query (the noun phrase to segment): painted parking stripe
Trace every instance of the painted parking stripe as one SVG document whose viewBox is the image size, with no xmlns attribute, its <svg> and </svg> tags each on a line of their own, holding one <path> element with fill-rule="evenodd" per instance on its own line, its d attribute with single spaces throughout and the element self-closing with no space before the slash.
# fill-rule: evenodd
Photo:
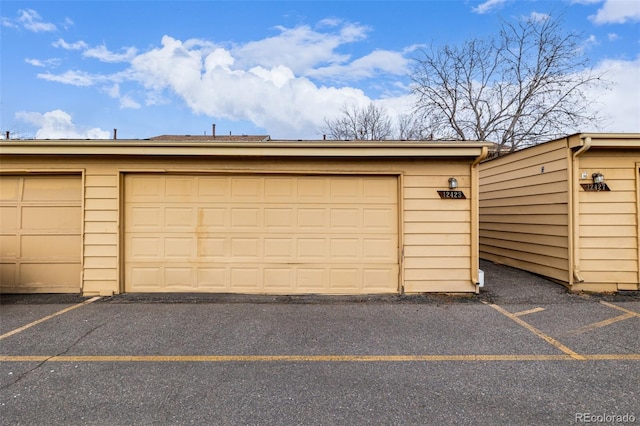
<svg viewBox="0 0 640 426">
<path fill-rule="evenodd" d="M 472 354 L 470 355 L 202 355 L 194 356 L 190 355 L 108 356 L 97 355 L 93 356 L 13 356 L 5 355 L 0 357 L 0 362 L 80 362 L 84 363 L 99 362 L 103 363 L 132 362 L 179 363 L 183 362 L 220 363 L 236 362 L 255 363 L 284 362 L 352 362 L 357 363 L 374 362 L 389 363 L 412 362 L 470 362 L 551 361 L 600 361 L 613 360 L 640 361 L 640 354 L 600 354 L 584 355 L 579 358 L 569 355 L 522 354 L 510 355 Z"/>
<path fill-rule="evenodd" d="M 545 311 L 545 308 L 539 307 L 537 307 L 535 308 L 519 312 L 512 314 L 519 317 L 520 316 L 526 315 L 543 311 Z"/>
<path fill-rule="evenodd" d="M 43 318 L 37 320 L 18 328 L 1 335 L 0 336 L 0 340 L 16 334 L 32 327 L 53 318 L 88 304 L 100 299 L 100 297 L 98 296 L 87 300 L 81 303 L 68 307 Z"/>
<path fill-rule="evenodd" d="M 600 301 L 600 303 L 604 305 L 621 311 L 631 315 L 633 316 L 640 317 L 640 313 L 633 311 L 627 309 L 613 304 L 605 301 Z"/>
<path fill-rule="evenodd" d="M 566 354 L 573 358 L 580 360 L 585 360 L 584 356 L 580 355 L 558 341 L 547 335 L 521 319 L 517 316 L 509 312 L 497 305 L 486 302 L 483 302 L 494 309 L 516 322 L 533 333 L 537 336 L 546 341 Z"/>
<path fill-rule="evenodd" d="M 585 326 L 571 332 L 570 334 L 579 334 L 583 333 L 607 326 L 614 323 L 628 319 L 634 317 L 634 315 L 629 313 L 625 313 L 625 314 L 591 324 Z"/>
</svg>

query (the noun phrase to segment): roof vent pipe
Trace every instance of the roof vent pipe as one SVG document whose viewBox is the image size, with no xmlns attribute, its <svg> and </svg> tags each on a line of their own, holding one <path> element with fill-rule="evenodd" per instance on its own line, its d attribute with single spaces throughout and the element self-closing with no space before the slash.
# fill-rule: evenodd
<svg viewBox="0 0 640 426">
<path fill-rule="evenodd" d="M 10 131 L 6 131 L 6 140 L 9 140 L 10 138 Z"/>
<path fill-rule="evenodd" d="M 115 127 L 113 130 L 113 139 L 116 140 L 117 138 L 117 130 Z"/>
<path fill-rule="evenodd" d="M 212 124 L 212 137 L 215 138 L 216 136 L 216 124 Z"/>
</svg>

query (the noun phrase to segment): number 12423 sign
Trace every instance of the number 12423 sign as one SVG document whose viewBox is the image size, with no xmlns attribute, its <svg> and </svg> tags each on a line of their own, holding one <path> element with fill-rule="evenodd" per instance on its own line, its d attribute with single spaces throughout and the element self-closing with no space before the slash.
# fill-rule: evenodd
<svg viewBox="0 0 640 426">
<path fill-rule="evenodd" d="M 440 198 L 445 199 L 466 199 L 466 198 L 465 194 L 461 191 L 447 190 L 449 191 L 437 191 L 440 196 Z"/>
</svg>

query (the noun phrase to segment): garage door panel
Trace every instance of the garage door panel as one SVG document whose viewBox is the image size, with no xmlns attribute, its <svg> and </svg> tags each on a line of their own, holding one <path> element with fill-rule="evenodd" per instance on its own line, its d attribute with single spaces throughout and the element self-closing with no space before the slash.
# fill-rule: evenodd
<svg viewBox="0 0 640 426">
<path fill-rule="evenodd" d="M 264 225 L 267 230 L 273 232 L 292 232 L 295 228 L 295 220 L 294 209 L 290 208 L 266 208 L 264 212 Z"/>
<path fill-rule="evenodd" d="M 231 193 L 230 195 L 233 200 L 239 202 L 245 201 L 252 202 L 263 202 L 262 179 L 258 178 L 251 178 L 244 177 L 240 178 L 231 178 Z"/>
<path fill-rule="evenodd" d="M 158 266 L 150 266 L 146 267 L 136 266 L 128 268 L 128 273 L 126 277 L 127 282 L 138 291 L 156 291 L 164 287 L 164 281 L 162 275 L 162 268 Z"/>
<path fill-rule="evenodd" d="M 375 180 L 369 179 L 364 179 L 362 183 L 363 187 L 362 194 L 363 199 L 370 203 L 396 203 L 395 195 L 397 188 L 397 181 L 394 179 L 379 179 Z"/>
<path fill-rule="evenodd" d="M 3 261 L 0 282 L 2 292 L 33 293 L 79 292 L 80 288 L 81 271 L 82 178 L 78 175 L 71 176 L 61 175 L 31 175 L 27 176 L 0 176 L 0 255 Z"/>
<path fill-rule="evenodd" d="M 363 257 L 369 261 L 393 262 L 397 256 L 397 249 L 392 245 L 396 242 L 390 238 L 363 238 Z"/>
<path fill-rule="evenodd" d="M 147 183 L 148 176 L 132 175 L 125 178 L 125 291 L 214 291 L 256 293 L 325 293 L 396 292 L 398 279 L 397 238 L 397 181 L 395 177 L 325 176 L 185 176 L 152 175 L 161 182 L 155 186 Z M 143 196 L 137 197 L 134 190 L 126 188 L 139 180 L 145 181 Z M 148 188 L 154 187 L 161 192 L 170 185 L 173 191 L 152 199 Z M 366 275 L 374 280 L 368 287 L 364 284 L 366 263 L 376 264 L 374 270 Z M 378 194 L 382 187 L 391 190 L 391 194 Z M 386 279 L 386 287 L 379 283 Z M 154 290 L 153 280 L 158 280 Z"/>
<path fill-rule="evenodd" d="M 0 223 L 2 226 L 2 232 L 15 232 L 18 228 L 19 218 L 18 214 L 19 210 L 17 206 L 0 206 Z"/>
<path fill-rule="evenodd" d="M 295 259 L 296 248 L 294 238 L 282 238 L 265 238 L 264 241 L 263 255 L 266 261 L 290 261 Z"/>
<path fill-rule="evenodd" d="M 259 282 L 260 270 L 258 267 L 248 265 L 244 266 L 240 266 L 230 268 L 230 288 L 235 288 L 245 290 L 252 290 L 256 291 L 260 290 Z"/>
<path fill-rule="evenodd" d="M 75 206 L 66 207 L 44 206 L 24 206 L 22 209 L 22 229 L 43 230 L 47 229 L 64 232 L 69 231 L 74 232 L 79 232 L 81 223 L 81 211 Z"/>
<path fill-rule="evenodd" d="M 17 201 L 21 198 L 20 193 L 21 178 L 17 177 L 7 176 L 3 176 L 0 180 L 0 201 Z"/>
<path fill-rule="evenodd" d="M 260 238 L 253 238 L 233 237 L 230 239 L 231 245 L 231 258 L 237 261 L 255 261 L 259 259 L 261 253 L 260 246 Z"/>
<path fill-rule="evenodd" d="M 262 224 L 260 210 L 256 208 L 241 208 L 235 207 L 230 210 L 231 222 L 231 226 L 235 232 L 245 230 L 250 231 L 254 231 L 260 228 Z"/>
<path fill-rule="evenodd" d="M 205 202 L 228 201 L 231 188 L 230 190 L 230 180 L 226 177 L 198 177 L 198 197 L 201 201 Z"/>
<path fill-rule="evenodd" d="M 228 238 L 222 237 L 199 237 L 198 240 L 198 258 L 205 260 L 209 258 L 223 258 L 227 256 L 228 250 Z"/>
<path fill-rule="evenodd" d="M 82 180 L 74 176 L 43 176 L 41 177 L 30 177 L 24 180 L 24 185 L 22 197 L 22 201 L 35 201 L 39 203 L 45 201 L 49 201 L 56 203 L 63 201 L 80 201 L 82 196 Z"/>
<path fill-rule="evenodd" d="M 183 231 L 191 231 L 196 228 L 197 218 L 197 209 L 194 207 L 164 207 L 164 228 L 170 231 L 178 232 Z"/>
<path fill-rule="evenodd" d="M 151 259 L 156 259 L 164 254 L 164 248 L 163 239 L 159 237 L 128 236 L 125 242 L 126 248 L 126 256 L 131 259 L 136 259 L 141 260 L 146 258 Z"/>
<path fill-rule="evenodd" d="M 181 177 L 166 177 L 163 198 L 167 202 L 188 202 L 192 200 L 197 193 L 196 190 L 197 181 L 189 177 L 179 178 Z"/>
<path fill-rule="evenodd" d="M 390 208 L 368 208 L 363 210 L 363 228 L 369 232 L 377 231 L 380 232 L 393 232 L 394 230 L 393 224 L 397 223 L 396 214 L 395 210 Z"/>
<path fill-rule="evenodd" d="M 300 207 L 297 212 L 297 230 L 301 232 L 309 232 L 326 229 L 328 222 L 328 210 L 323 208 L 310 208 Z"/>
<path fill-rule="evenodd" d="M 351 203 L 355 201 L 358 201 L 361 195 L 359 189 L 360 179 L 348 178 L 335 178 L 330 181 L 330 197 L 333 202 L 344 202 Z"/>
<path fill-rule="evenodd" d="M 362 251 L 360 238 L 355 237 L 353 238 L 330 238 L 330 245 L 331 255 L 334 260 L 338 262 L 343 261 L 347 261 L 351 262 L 360 260 Z"/>
<path fill-rule="evenodd" d="M 290 289 L 295 287 L 295 271 L 289 268 L 265 268 L 263 272 L 263 282 L 265 290 L 282 291 L 289 291 Z"/>
<path fill-rule="evenodd" d="M 398 271 L 396 268 L 391 269 L 387 268 L 365 268 L 363 271 L 363 285 L 365 292 L 372 292 L 381 291 L 387 288 L 387 283 L 397 277 Z"/>
<path fill-rule="evenodd" d="M 203 290 L 220 291 L 227 290 L 229 284 L 228 273 L 228 269 L 224 267 L 210 267 L 202 266 L 197 269 L 198 284 L 198 288 Z"/>
<path fill-rule="evenodd" d="M 21 249 L 23 253 L 29 253 L 30 258 L 35 259 L 66 259 L 75 260 L 82 244 L 80 235 L 21 235 Z"/>
<path fill-rule="evenodd" d="M 342 290 L 349 289 L 359 289 L 362 277 L 361 277 L 357 268 L 333 268 L 329 271 L 330 279 L 330 289 L 334 290 L 338 289 Z"/>
<path fill-rule="evenodd" d="M 164 239 L 164 257 L 168 259 L 188 259 L 195 258 L 196 249 L 195 244 L 196 239 L 189 236 L 185 237 L 176 237 L 172 236 Z"/>
<path fill-rule="evenodd" d="M 132 206 L 126 209 L 127 221 L 128 225 L 132 231 L 136 231 L 140 232 L 145 231 L 158 231 L 162 229 L 163 215 L 162 207 L 144 207 Z"/>
<path fill-rule="evenodd" d="M 18 235 L 0 235 L 0 257 L 14 258 L 18 256 Z"/>
<path fill-rule="evenodd" d="M 125 198 L 129 199 L 134 198 L 139 201 L 156 202 L 161 202 L 164 198 L 164 180 L 160 180 L 153 176 L 131 175 L 128 178 L 128 183 L 125 188 Z"/>
<path fill-rule="evenodd" d="M 328 251 L 328 240 L 324 238 L 304 237 L 297 238 L 297 257 L 306 262 L 318 261 L 319 262 L 326 258 Z"/>
<path fill-rule="evenodd" d="M 222 208 L 198 208 L 198 225 L 200 230 L 213 232 L 218 231 L 223 231 L 227 230 L 229 221 L 228 219 L 229 213 L 229 209 L 220 207 Z"/>
<path fill-rule="evenodd" d="M 274 202 L 275 203 L 281 202 L 288 203 L 297 203 L 297 188 L 296 181 L 286 177 L 270 178 L 268 177 L 264 179 L 264 193 L 265 197 L 270 203 Z"/>
<path fill-rule="evenodd" d="M 194 287 L 195 283 L 195 272 L 193 268 L 184 266 L 186 267 L 164 267 L 164 279 L 167 289 L 186 290 Z"/>
<path fill-rule="evenodd" d="M 330 226 L 333 228 L 339 228 L 345 231 L 350 231 L 354 232 L 359 230 L 362 226 L 361 215 L 361 211 L 356 208 L 332 208 L 329 215 L 330 219 Z"/>
<path fill-rule="evenodd" d="M 56 288 L 67 288 L 71 287 L 76 292 L 80 290 L 78 279 L 80 275 L 80 264 L 52 263 L 22 263 L 19 267 L 19 279 L 18 286 L 25 287 L 30 287 L 47 288 L 54 292 Z"/>
</svg>

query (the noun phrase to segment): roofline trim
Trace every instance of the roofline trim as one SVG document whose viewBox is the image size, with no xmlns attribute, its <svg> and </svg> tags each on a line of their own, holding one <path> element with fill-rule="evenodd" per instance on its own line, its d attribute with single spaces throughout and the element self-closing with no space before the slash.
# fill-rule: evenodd
<svg viewBox="0 0 640 426">
<path fill-rule="evenodd" d="M 434 157 L 445 156 L 456 157 L 479 156 L 489 143 L 475 142 L 347 142 L 338 143 L 332 142 L 301 141 L 297 142 L 283 141 L 228 143 L 192 143 L 188 142 L 174 143 L 141 140 L 95 141 L 29 140 L 0 142 L 0 155 L 112 155 L 129 156 L 138 155 L 161 156 L 200 156 L 223 157 L 235 156 L 248 157 L 417 157 Z"/>
</svg>

